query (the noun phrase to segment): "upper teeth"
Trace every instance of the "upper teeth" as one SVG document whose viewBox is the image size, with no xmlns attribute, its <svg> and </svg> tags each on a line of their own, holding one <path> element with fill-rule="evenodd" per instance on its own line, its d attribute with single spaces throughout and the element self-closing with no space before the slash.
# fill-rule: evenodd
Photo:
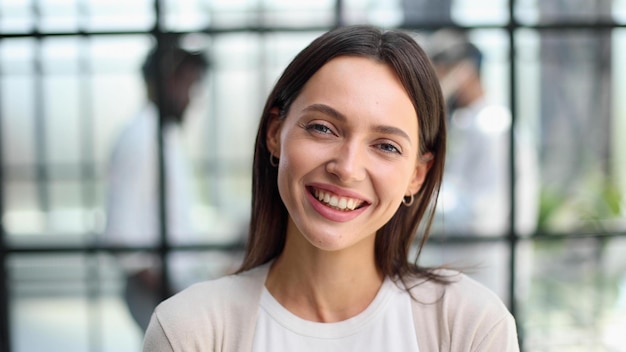
<svg viewBox="0 0 626 352">
<path fill-rule="evenodd" d="M 316 189 L 315 191 L 315 195 L 317 199 L 333 207 L 337 208 L 341 210 L 353 210 L 363 202 L 361 200 L 345 197 L 341 197 L 331 193 L 329 193 Z"/>
</svg>

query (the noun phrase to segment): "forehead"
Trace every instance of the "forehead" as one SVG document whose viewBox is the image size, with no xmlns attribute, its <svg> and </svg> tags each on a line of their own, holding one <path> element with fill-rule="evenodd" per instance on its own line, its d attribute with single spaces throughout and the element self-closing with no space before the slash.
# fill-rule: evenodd
<svg viewBox="0 0 626 352">
<path fill-rule="evenodd" d="M 325 96 L 329 99 L 356 99 L 360 96 L 370 96 L 380 102 L 391 100 L 398 102 L 408 102 L 412 104 L 412 100 L 393 68 L 388 64 L 371 58 L 358 56 L 342 56 L 331 59 L 326 63 L 307 81 L 300 94 L 316 93 L 321 96 Z"/>
<path fill-rule="evenodd" d="M 350 88 L 352 93 L 356 93 L 360 91 L 358 88 L 375 88 L 382 84 L 388 88 L 394 85 L 394 92 L 402 91 L 407 94 L 401 82 L 396 73 L 391 66 L 386 63 L 368 57 L 356 56 L 339 56 L 328 61 L 315 72 L 304 85 L 303 90 L 319 84 L 330 85 L 329 87 L 337 88 L 341 87 Z M 360 85 L 354 86 L 355 82 Z"/>
<path fill-rule="evenodd" d="M 303 111 L 310 104 L 324 104 L 332 107 L 347 116 L 364 123 L 369 122 L 377 124 L 392 124 L 417 133 L 417 114 L 411 98 L 402 84 L 395 71 L 387 64 L 367 57 L 349 56 L 342 56 L 330 60 L 313 75 L 305 85 L 292 106 L 293 111 Z"/>
</svg>

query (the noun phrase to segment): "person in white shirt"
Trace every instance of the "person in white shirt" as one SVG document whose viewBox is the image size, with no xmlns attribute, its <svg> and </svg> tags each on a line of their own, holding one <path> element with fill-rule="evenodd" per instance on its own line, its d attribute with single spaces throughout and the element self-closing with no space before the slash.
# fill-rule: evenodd
<svg viewBox="0 0 626 352">
<path fill-rule="evenodd" d="M 172 243 L 185 242 L 197 235 L 191 225 L 190 213 L 193 202 L 191 171 L 183 148 L 181 127 L 192 89 L 202 78 L 208 67 L 208 62 L 204 54 L 188 51 L 180 48 L 175 40 L 169 41 L 159 49 L 155 48 L 148 55 L 142 67 L 143 76 L 146 86 L 148 101 L 141 111 L 122 130 L 113 147 L 108 171 L 107 218 L 103 241 L 108 244 L 120 246 L 153 246 L 157 244 L 160 236 L 158 165 L 158 137 L 159 117 L 163 117 L 163 146 L 166 188 L 167 236 Z M 153 254 L 139 252 L 118 256 L 127 276 L 125 298 L 131 315 L 144 331 L 147 327 L 151 312 L 162 298 L 159 262 Z M 165 283 L 172 293 L 184 288 L 174 283 Z M 159 102 L 157 95 L 162 97 Z"/>
<path fill-rule="evenodd" d="M 386 31 L 370 26 L 348 26 L 331 30 L 311 42 L 289 64 L 270 93 L 262 113 L 255 146 L 253 169 L 252 213 L 246 253 L 238 273 L 194 285 L 161 303 L 155 310 L 144 340 L 144 351 L 438 351 L 519 351 L 515 322 L 500 299 L 483 286 L 458 272 L 422 267 L 408 256 L 416 237 L 421 246 L 427 240 L 431 215 L 443 173 L 446 142 L 444 101 L 436 75 L 425 52 L 408 34 L 397 30 Z"/>
<path fill-rule="evenodd" d="M 510 214 L 510 136 L 512 124 L 509 108 L 489 102 L 482 78 L 483 53 L 469 39 L 466 33 L 458 30 L 443 29 L 432 34 L 428 41 L 428 51 L 440 79 L 448 110 L 448 130 L 446 166 L 433 230 L 442 235 L 477 237 L 505 237 L 509 234 Z M 456 266 L 467 266 L 471 276 L 489 287 L 508 303 L 509 293 L 509 252 L 505 242 L 493 240 L 470 243 L 443 243 L 436 252 L 442 257 L 442 261 Z M 537 223 L 539 200 L 538 159 L 536 150 L 530 141 L 528 131 L 522 128 L 522 123 L 518 122 L 516 129 L 516 230 L 520 235 L 533 233 Z M 517 253 L 530 262 L 528 247 Z M 526 272 L 522 271 L 517 282 L 522 285 Z"/>
</svg>

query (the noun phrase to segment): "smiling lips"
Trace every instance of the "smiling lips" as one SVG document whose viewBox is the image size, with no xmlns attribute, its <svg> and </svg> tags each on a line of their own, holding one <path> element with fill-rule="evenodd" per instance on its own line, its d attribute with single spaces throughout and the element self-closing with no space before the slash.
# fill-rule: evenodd
<svg viewBox="0 0 626 352">
<path fill-rule="evenodd" d="M 332 208 L 343 211 L 351 211 L 357 209 L 365 204 L 366 202 L 362 200 L 348 197 L 339 196 L 335 194 L 315 188 L 311 189 L 313 194 L 319 201 Z"/>
</svg>

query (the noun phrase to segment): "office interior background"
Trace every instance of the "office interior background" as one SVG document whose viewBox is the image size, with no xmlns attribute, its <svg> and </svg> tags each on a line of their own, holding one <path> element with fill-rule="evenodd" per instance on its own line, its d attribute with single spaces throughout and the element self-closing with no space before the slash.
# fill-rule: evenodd
<svg viewBox="0 0 626 352">
<path fill-rule="evenodd" d="M 140 68 L 146 54 L 163 34 L 180 33 L 188 47 L 205 52 L 212 64 L 187 113 L 184 140 L 193 165 L 196 194 L 192 219 L 202 235 L 187 244 L 161 240 L 145 250 L 163 259 L 165 267 L 181 265 L 189 283 L 226 274 L 240 261 L 250 203 L 252 151 L 259 115 L 268 90 L 293 56 L 319 34 L 338 25 L 367 24 L 407 30 L 421 38 L 443 27 L 461 28 L 484 54 L 482 77 L 490 100 L 510 110 L 513 126 L 524 126 L 531 136 L 527 141 L 538 153 L 537 225 L 527 233 L 515 227 L 515 216 L 509 217 L 506 230 L 493 236 L 441 231 L 432 235 L 423 260 L 441 263 L 440 248 L 448 244 L 494 243 L 501 253 L 498 266 L 507 278 L 503 297 L 517 320 L 522 351 L 626 351 L 626 133 L 626 0 L 391 0 L 381 1 L 359 0 L 0 0 L 0 350 L 17 352 L 38 351 L 139 351 L 143 334 L 128 314 L 121 297 L 123 277 L 114 255 L 134 248 L 110 247 L 100 241 L 105 222 L 106 172 L 114 139 L 124 124 L 146 103 Z M 524 190 L 511 187 L 508 208 L 513 210 Z M 514 147 L 507 156 L 513 169 L 518 148 Z M 175 258 L 191 258 L 192 264 Z"/>
</svg>

